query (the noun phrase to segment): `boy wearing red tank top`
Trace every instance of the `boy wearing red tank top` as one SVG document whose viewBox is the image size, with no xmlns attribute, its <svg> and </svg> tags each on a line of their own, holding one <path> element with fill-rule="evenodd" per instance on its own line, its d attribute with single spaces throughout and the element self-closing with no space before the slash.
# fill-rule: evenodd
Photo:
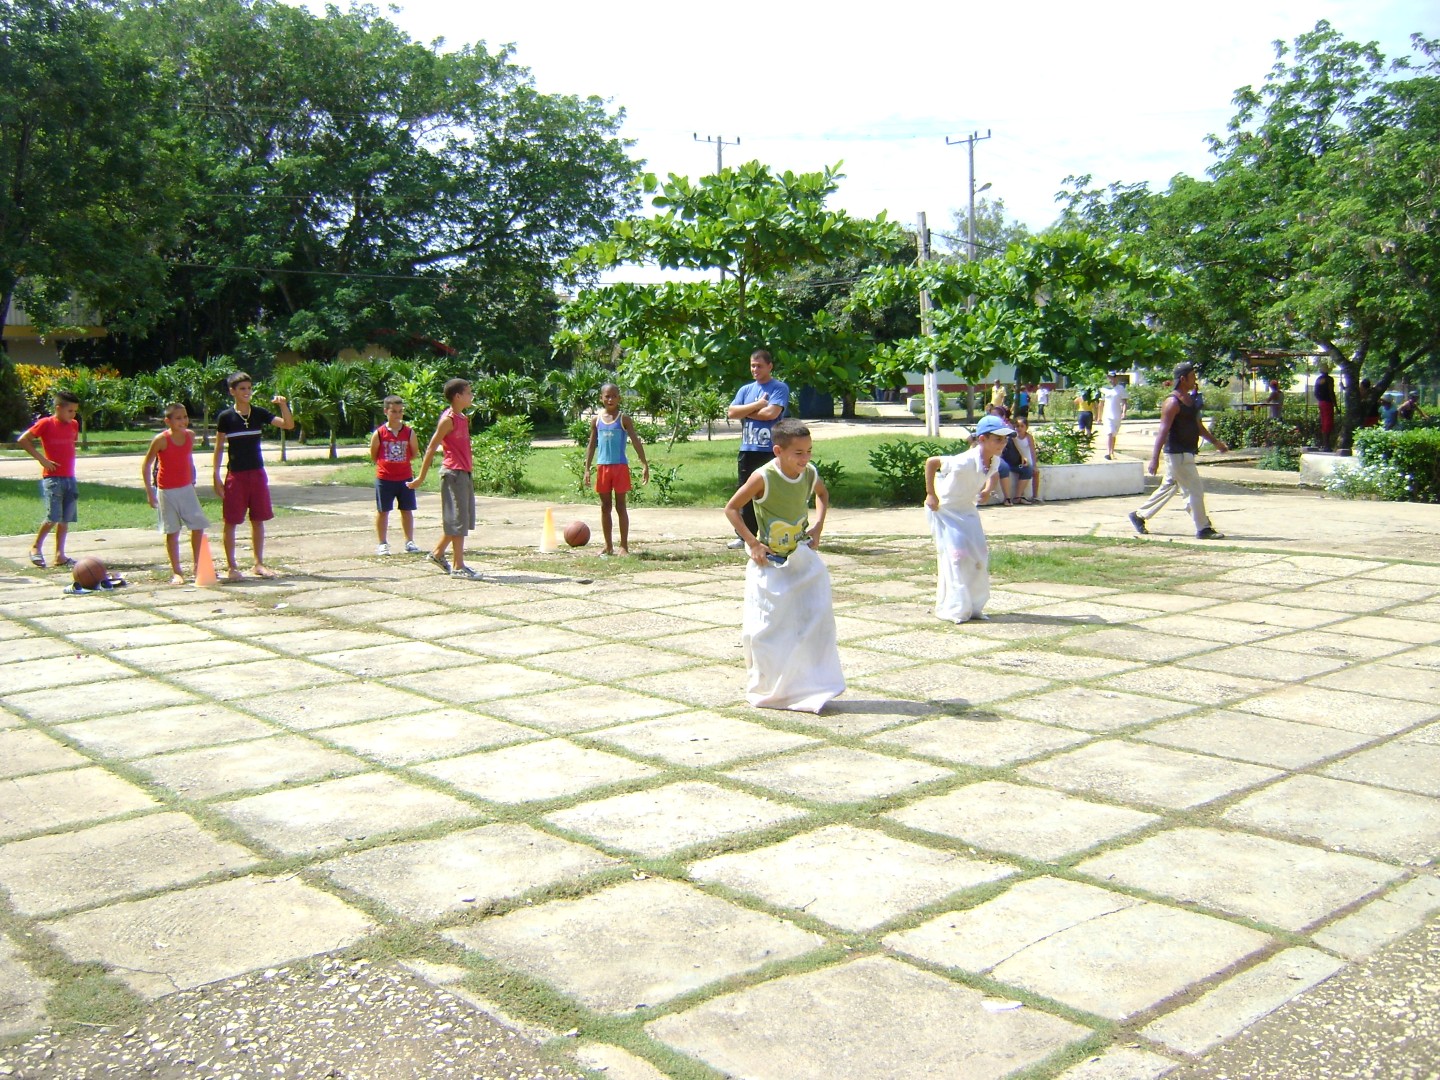
<svg viewBox="0 0 1440 1080">
<path fill-rule="evenodd" d="M 182 403 L 171 403 L 164 412 L 167 430 L 156 435 L 148 449 L 141 468 L 142 478 L 150 505 L 158 510 L 160 531 L 164 534 L 172 573 L 170 584 L 183 585 L 185 581 L 180 562 L 179 533 L 182 526 L 191 529 L 192 562 L 197 562 L 203 535 L 210 524 L 201 507 L 196 490 L 196 474 L 193 457 L 194 433 L 188 429 L 188 411 Z"/>
<path fill-rule="evenodd" d="M 376 467 L 376 510 L 377 556 L 389 556 L 388 519 L 391 508 L 398 506 L 405 538 L 404 552 L 417 555 L 422 550 L 414 543 L 413 514 L 417 507 L 415 491 L 406 485 L 413 477 L 412 461 L 419 453 L 417 437 L 412 429 L 404 423 L 404 402 L 398 395 L 389 395 L 382 402 L 387 421 L 374 431 L 370 443 L 370 456 Z"/>
</svg>

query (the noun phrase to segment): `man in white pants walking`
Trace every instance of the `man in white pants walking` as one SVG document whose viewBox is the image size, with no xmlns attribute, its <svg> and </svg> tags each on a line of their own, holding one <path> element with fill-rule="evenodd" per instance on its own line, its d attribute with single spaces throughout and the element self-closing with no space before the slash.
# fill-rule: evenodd
<svg viewBox="0 0 1440 1080">
<path fill-rule="evenodd" d="M 1108 374 L 1109 385 L 1101 389 L 1100 395 L 1102 400 L 1102 427 L 1107 439 L 1106 460 L 1113 460 L 1118 432 L 1127 412 L 1128 406 L 1128 392 L 1124 383 L 1119 381 L 1119 372 L 1111 370 Z"/>
<path fill-rule="evenodd" d="M 1162 450 L 1165 458 L 1164 482 L 1142 506 L 1127 516 L 1138 534 L 1148 534 L 1147 520 L 1160 511 L 1178 489 L 1185 495 L 1198 539 L 1211 540 L 1224 539 L 1223 535 L 1213 528 L 1204 505 L 1204 490 L 1196 466 L 1199 439 L 1203 437 L 1223 453 L 1229 448 L 1209 432 L 1200 416 L 1200 406 L 1195 402 L 1198 377 L 1194 363 L 1186 361 L 1174 368 L 1174 389 L 1162 407 L 1161 422 L 1148 468 L 1150 474 L 1157 474 Z"/>
</svg>

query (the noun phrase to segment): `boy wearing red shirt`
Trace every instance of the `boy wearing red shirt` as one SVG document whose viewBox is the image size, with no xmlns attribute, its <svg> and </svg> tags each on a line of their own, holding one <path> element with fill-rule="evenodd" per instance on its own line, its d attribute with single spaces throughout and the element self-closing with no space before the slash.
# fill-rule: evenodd
<svg viewBox="0 0 1440 1080">
<path fill-rule="evenodd" d="M 465 563 L 464 549 L 467 534 L 475 528 L 476 512 L 472 473 L 472 454 L 469 419 L 464 412 L 473 404 L 474 392 L 469 381 L 455 377 L 445 384 L 443 391 L 449 405 L 442 413 L 423 457 L 418 476 L 406 485 L 413 490 L 421 487 L 438 450 L 442 456 L 441 482 L 442 536 L 438 544 L 426 557 L 453 578 L 479 579 L 481 575 Z M 447 551 L 453 556 L 453 563 L 446 557 Z"/>
<path fill-rule="evenodd" d="M 167 430 L 155 436 L 142 462 L 141 472 L 150 505 L 158 511 L 160 531 L 164 534 L 172 573 L 171 585 L 183 585 L 185 581 L 180 562 L 179 533 L 182 527 L 190 528 L 191 536 L 192 563 L 198 567 L 200 546 L 210 523 L 200 504 L 196 487 L 196 471 L 193 456 L 195 435 L 188 427 L 188 411 L 183 403 L 171 403 L 164 412 Z"/>
<path fill-rule="evenodd" d="M 389 556 L 388 519 L 390 510 L 398 505 L 405 537 L 404 552 L 419 553 L 421 549 L 415 544 L 413 537 L 413 513 L 417 506 L 415 491 L 406 484 L 413 478 L 412 461 L 419 454 L 417 438 L 413 430 L 403 422 L 404 402 L 399 396 L 391 395 L 384 398 L 383 407 L 387 420 L 371 435 L 370 456 L 376 467 L 376 510 L 377 556 Z"/>
<path fill-rule="evenodd" d="M 45 538 L 53 528 L 55 535 L 55 566 L 72 567 L 75 561 L 64 554 L 69 524 L 76 521 L 78 491 L 75 476 L 76 445 L 79 433 L 78 412 L 79 398 L 71 392 L 60 391 L 55 394 L 53 414 L 35 422 L 18 440 L 20 447 L 42 466 L 41 495 L 46 507 L 46 518 L 39 528 L 29 556 L 33 565 L 43 568 L 47 565 L 42 550 Z"/>
</svg>

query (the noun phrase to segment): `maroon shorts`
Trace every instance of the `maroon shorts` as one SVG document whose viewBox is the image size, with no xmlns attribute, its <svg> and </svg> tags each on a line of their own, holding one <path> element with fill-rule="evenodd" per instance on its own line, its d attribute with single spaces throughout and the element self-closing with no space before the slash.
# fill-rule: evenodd
<svg viewBox="0 0 1440 1080">
<path fill-rule="evenodd" d="M 262 469 L 236 472 L 227 472 L 223 487 L 223 520 L 228 525 L 238 525 L 243 523 L 248 513 L 252 522 L 268 521 L 274 516 L 269 493 L 267 473 Z"/>
<path fill-rule="evenodd" d="M 596 484 L 596 492 L 601 495 L 612 493 L 623 494 L 632 489 L 631 473 L 628 464 L 617 464 L 605 465 L 597 465 Z"/>
<path fill-rule="evenodd" d="M 1327 434 L 1333 430 L 1335 406 L 1332 402 L 1323 401 L 1317 403 L 1319 412 L 1320 431 Z"/>
</svg>

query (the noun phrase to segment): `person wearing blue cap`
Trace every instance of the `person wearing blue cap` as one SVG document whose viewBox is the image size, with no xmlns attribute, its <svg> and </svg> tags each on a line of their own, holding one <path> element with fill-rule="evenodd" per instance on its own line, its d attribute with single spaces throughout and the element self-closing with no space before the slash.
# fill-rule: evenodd
<svg viewBox="0 0 1440 1080">
<path fill-rule="evenodd" d="M 957 623 L 986 618 L 982 611 L 989 598 L 988 546 L 976 507 L 987 501 L 999 482 L 1000 457 L 1013 430 L 998 416 L 984 416 L 974 429 L 975 446 L 958 455 L 929 457 L 925 463 L 926 515 L 937 549 L 937 593 L 935 613 L 938 618 Z"/>
</svg>

